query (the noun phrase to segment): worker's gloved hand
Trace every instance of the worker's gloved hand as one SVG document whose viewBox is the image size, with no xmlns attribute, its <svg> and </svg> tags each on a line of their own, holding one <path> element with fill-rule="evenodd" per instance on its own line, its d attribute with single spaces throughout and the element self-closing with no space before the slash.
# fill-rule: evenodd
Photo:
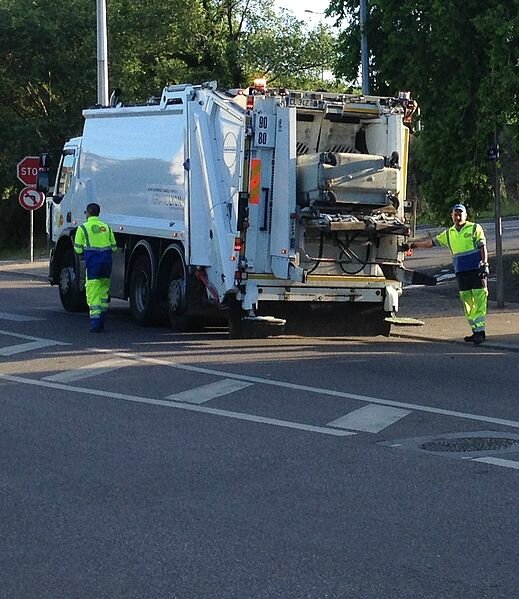
<svg viewBox="0 0 519 599">
<path fill-rule="evenodd" d="M 485 263 L 481 262 L 479 268 L 479 274 L 480 278 L 484 279 L 488 278 L 490 272 L 489 269 L 488 263 Z"/>
<path fill-rule="evenodd" d="M 406 252 L 413 248 L 414 246 L 412 242 L 410 243 L 404 243 L 399 246 L 400 251 L 402 251 Z"/>
</svg>

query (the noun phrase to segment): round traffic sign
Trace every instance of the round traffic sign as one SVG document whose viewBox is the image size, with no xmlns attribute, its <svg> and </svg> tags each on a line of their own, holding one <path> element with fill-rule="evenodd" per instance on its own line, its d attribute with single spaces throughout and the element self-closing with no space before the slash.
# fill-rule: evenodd
<svg viewBox="0 0 519 599">
<path fill-rule="evenodd" d="M 20 193 L 18 198 L 21 206 L 27 210 L 35 210 L 41 207 L 45 200 L 45 194 L 34 189 L 26 187 Z"/>
</svg>

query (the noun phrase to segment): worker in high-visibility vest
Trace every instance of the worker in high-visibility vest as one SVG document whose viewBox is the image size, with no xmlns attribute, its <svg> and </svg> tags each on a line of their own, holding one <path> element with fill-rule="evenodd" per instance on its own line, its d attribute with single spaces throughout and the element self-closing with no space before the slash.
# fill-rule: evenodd
<svg viewBox="0 0 519 599">
<path fill-rule="evenodd" d="M 116 251 L 117 247 L 113 232 L 110 227 L 99 218 L 100 206 L 95 203 L 90 203 L 87 207 L 85 213 L 87 219 L 85 223 L 79 226 L 76 232 L 74 243 L 74 248 L 77 253 L 83 256 L 86 269 L 86 297 L 89 308 L 90 322 L 90 332 L 100 332 L 104 330 L 105 318 L 108 307 L 110 288 L 110 278 L 112 267 L 112 253 Z"/>
<path fill-rule="evenodd" d="M 452 253 L 454 270 L 458 285 L 461 302 L 467 319 L 472 330 L 472 334 L 463 338 L 467 342 L 472 342 L 478 345 L 485 341 L 485 331 L 487 308 L 489 266 L 485 235 L 481 225 L 467 221 L 467 212 L 464 204 L 456 204 L 452 210 L 453 226 L 445 230 L 433 238 L 415 241 L 409 244 L 408 248 L 429 248 L 435 246 L 448 247 Z"/>
</svg>

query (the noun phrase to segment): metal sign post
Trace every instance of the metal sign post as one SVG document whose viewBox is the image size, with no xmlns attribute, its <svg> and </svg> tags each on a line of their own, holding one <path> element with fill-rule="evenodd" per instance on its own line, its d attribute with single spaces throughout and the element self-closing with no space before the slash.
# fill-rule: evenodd
<svg viewBox="0 0 519 599">
<path fill-rule="evenodd" d="M 502 237 L 502 221 L 499 174 L 498 163 L 500 158 L 499 153 L 499 140 L 497 127 L 494 128 L 494 143 L 488 152 L 488 160 L 493 162 L 494 168 L 495 224 L 496 276 L 496 299 L 498 308 L 504 308 L 504 275 L 503 260 Z"/>
<path fill-rule="evenodd" d="M 45 195 L 37 190 L 30 187 L 26 187 L 19 193 L 19 202 L 22 207 L 30 212 L 30 262 L 34 263 L 34 211 L 41 207 L 44 203 L 45 199 Z"/>
</svg>

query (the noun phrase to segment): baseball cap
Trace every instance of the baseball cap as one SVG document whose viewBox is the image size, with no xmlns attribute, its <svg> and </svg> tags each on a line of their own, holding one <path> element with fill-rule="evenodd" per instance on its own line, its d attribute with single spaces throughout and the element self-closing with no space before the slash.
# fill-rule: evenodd
<svg viewBox="0 0 519 599">
<path fill-rule="evenodd" d="M 452 210 L 453 212 L 457 210 L 463 212 L 467 213 L 466 207 L 462 204 L 457 204 L 453 206 Z"/>
</svg>

